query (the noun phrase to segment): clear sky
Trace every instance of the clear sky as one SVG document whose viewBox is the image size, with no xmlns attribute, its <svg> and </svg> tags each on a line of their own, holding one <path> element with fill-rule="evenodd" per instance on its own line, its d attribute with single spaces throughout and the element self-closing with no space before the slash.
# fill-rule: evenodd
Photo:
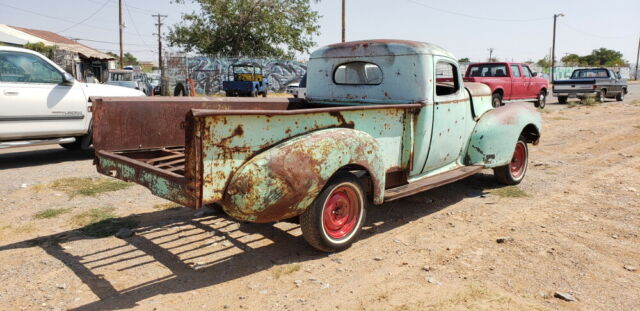
<svg viewBox="0 0 640 311">
<path fill-rule="evenodd" d="M 558 21 L 556 54 L 559 58 L 568 53 L 587 54 L 593 49 L 604 47 L 622 52 L 626 60 L 634 63 L 640 34 L 640 0 L 539 0 L 535 1 L 513 0 L 456 0 L 444 1 L 422 0 L 347 0 L 347 40 L 382 38 L 415 40 L 435 43 L 451 51 L 459 58 L 468 57 L 475 62 L 488 58 L 488 49 L 493 47 L 495 58 L 519 61 L 532 60 L 536 61 L 550 52 L 552 37 L 553 13 L 565 13 Z M 0 0 L 0 23 L 57 32 L 69 37 L 94 40 L 81 42 L 101 50 L 117 52 L 118 26 L 117 0 Z M 179 21 L 181 12 L 197 10 L 198 6 L 191 4 L 175 4 L 168 0 L 126 0 L 127 8 L 125 14 L 127 27 L 125 35 L 126 50 L 143 60 L 157 60 L 157 40 L 153 35 L 156 31 L 151 14 L 158 12 L 170 16 L 164 21 L 167 26 Z M 340 41 L 341 0 L 324 0 L 312 6 L 321 13 L 321 34 L 315 39 L 320 46 Z M 94 16 L 78 24 L 95 12 Z"/>
</svg>

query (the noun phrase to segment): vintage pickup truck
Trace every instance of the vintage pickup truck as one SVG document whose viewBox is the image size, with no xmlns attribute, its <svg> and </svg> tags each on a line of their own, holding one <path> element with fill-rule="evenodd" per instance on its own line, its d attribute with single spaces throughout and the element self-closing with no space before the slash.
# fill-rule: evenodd
<svg viewBox="0 0 640 311">
<path fill-rule="evenodd" d="M 625 96 L 628 92 L 628 86 L 626 81 L 621 78 L 620 74 L 606 68 L 581 68 L 573 71 L 569 80 L 558 80 L 554 81 L 553 94 L 558 97 L 559 103 L 563 104 L 567 103 L 567 99 L 571 97 L 576 97 L 580 98 L 588 96 L 594 96 L 598 102 L 604 102 L 606 98 L 614 98 L 618 101 L 623 101 Z"/>
<path fill-rule="evenodd" d="M 144 185 L 157 195 L 183 205 L 198 208 L 217 202 L 228 215 L 242 221 L 265 223 L 298 217 L 304 237 L 313 247 L 323 251 L 338 251 L 349 247 L 357 237 L 363 224 L 368 204 L 381 204 L 449 183 L 491 168 L 500 183 L 512 185 L 521 182 L 527 170 L 528 144 L 540 141 L 541 116 L 530 104 L 515 104 L 492 108 L 490 88 L 482 84 L 464 83 L 455 56 L 435 45 L 410 41 L 374 40 L 334 44 L 315 51 L 308 62 L 307 99 L 249 98 L 96 98 L 94 106 L 94 133 L 97 170 L 103 174 Z"/>
</svg>

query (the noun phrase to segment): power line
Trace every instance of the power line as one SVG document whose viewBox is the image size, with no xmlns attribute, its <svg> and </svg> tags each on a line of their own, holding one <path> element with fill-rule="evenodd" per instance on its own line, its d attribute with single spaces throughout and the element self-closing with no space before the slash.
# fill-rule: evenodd
<svg viewBox="0 0 640 311">
<path fill-rule="evenodd" d="M 143 38 L 143 37 L 138 30 L 138 29 L 133 17 L 132 18 L 130 7 L 127 2 L 126 0 L 124 2 L 124 3 L 127 10 L 127 13 L 134 27 L 134 29 L 138 36 L 146 47 L 151 48 L 145 41 Z M 111 0 L 107 0 L 109 1 Z"/>
<path fill-rule="evenodd" d="M 138 10 L 142 12 L 149 13 L 154 13 L 154 11 L 149 10 L 142 8 L 130 5 L 128 5 L 128 7 L 133 9 Z M 93 0 L 87 0 L 87 1 L 95 3 L 100 3 L 99 1 Z M 113 4 L 113 2 L 110 1 L 108 2 Z"/>
<path fill-rule="evenodd" d="M 431 6 L 421 2 L 413 0 L 405 0 L 412 3 L 418 5 L 428 8 L 432 10 L 437 11 L 448 14 L 460 16 L 473 19 L 493 21 L 504 22 L 529 22 L 546 20 L 550 19 L 546 17 L 527 19 L 509 19 L 495 18 L 478 16 L 462 13 L 447 10 Z"/>
<path fill-rule="evenodd" d="M 574 31 L 582 34 L 585 35 L 602 39 L 623 39 L 632 37 L 632 35 L 620 36 L 603 36 L 584 31 L 570 25 L 564 22 L 560 21 L 561 24 Z"/>
<path fill-rule="evenodd" d="M 87 17 L 79 22 L 76 23 L 60 31 L 57 32 L 60 33 L 61 33 L 73 28 L 81 24 L 82 24 L 94 16 L 102 10 L 110 1 L 111 0 L 107 0 L 95 11 Z"/>
<path fill-rule="evenodd" d="M 99 43 L 112 44 L 119 45 L 119 42 L 105 41 L 88 39 L 78 38 L 73 37 L 75 38 L 70 38 L 74 40 L 93 42 Z M 152 48 L 151 47 L 145 44 L 139 44 L 129 43 L 126 45 L 140 46 L 144 46 L 150 48 Z"/>
</svg>

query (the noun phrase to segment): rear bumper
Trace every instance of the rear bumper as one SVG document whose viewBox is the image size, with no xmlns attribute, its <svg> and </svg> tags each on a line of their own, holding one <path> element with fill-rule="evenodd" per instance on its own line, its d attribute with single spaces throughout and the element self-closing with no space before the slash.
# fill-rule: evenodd
<svg viewBox="0 0 640 311">
<path fill-rule="evenodd" d="M 592 90 L 553 90 L 553 95 L 557 97 L 561 96 L 572 97 L 579 97 L 592 95 L 596 95 L 598 91 Z"/>
</svg>

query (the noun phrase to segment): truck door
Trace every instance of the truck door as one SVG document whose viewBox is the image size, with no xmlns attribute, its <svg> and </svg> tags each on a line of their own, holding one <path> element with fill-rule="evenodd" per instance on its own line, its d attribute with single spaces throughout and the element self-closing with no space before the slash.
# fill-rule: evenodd
<svg viewBox="0 0 640 311">
<path fill-rule="evenodd" d="M 0 51 L 0 139 L 15 139 L 49 137 L 77 136 L 83 133 L 86 128 L 87 105 L 85 101 L 85 97 L 79 83 L 64 85 L 64 73 L 59 70 L 38 55 L 16 51 Z"/>
<path fill-rule="evenodd" d="M 522 69 L 524 77 L 524 83 L 525 83 L 524 87 L 525 93 L 523 93 L 521 98 L 536 98 L 538 94 L 539 88 L 534 82 L 533 84 L 533 76 L 532 72 L 528 66 L 524 65 L 523 64 Z"/>
<path fill-rule="evenodd" d="M 462 151 L 463 146 L 466 139 L 466 130 L 467 118 L 471 118 L 468 94 L 462 86 L 462 81 L 457 64 L 454 60 L 442 57 L 434 56 L 434 80 L 436 83 L 434 90 L 433 125 L 431 133 L 432 136 L 426 161 L 421 172 L 425 173 L 440 168 L 457 161 Z"/>
<path fill-rule="evenodd" d="M 517 64 L 510 64 L 511 75 L 512 87 L 511 100 L 523 98 L 523 95 L 526 91 L 527 86 L 526 84 L 519 65 Z"/>
</svg>

